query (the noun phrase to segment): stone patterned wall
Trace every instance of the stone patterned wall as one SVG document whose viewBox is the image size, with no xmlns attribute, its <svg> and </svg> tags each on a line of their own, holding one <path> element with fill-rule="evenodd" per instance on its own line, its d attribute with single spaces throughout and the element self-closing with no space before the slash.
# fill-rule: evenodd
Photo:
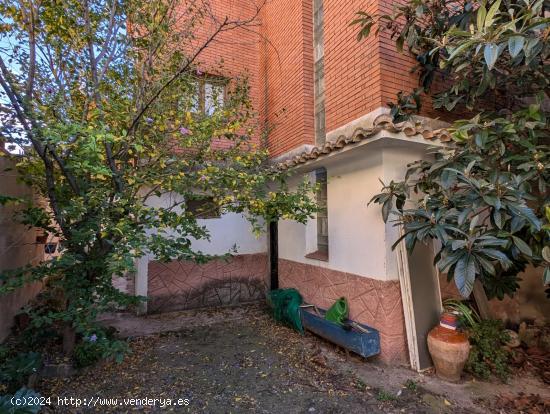
<svg viewBox="0 0 550 414">
<path fill-rule="evenodd" d="M 347 298 L 350 308 L 350 318 L 358 322 L 367 324 L 380 331 L 381 345 L 380 359 L 384 362 L 394 364 L 403 364 L 407 362 L 408 358 L 402 301 L 399 281 L 380 281 L 356 275 L 287 260 L 279 259 L 279 278 L 281 287 L 286 288 L 293 287 L 298 289 L 303 296 L 305 301 L 326 309 L 332 305 L 336 299 L 343 296 Z"/>
<path fill-rule="evenodd" d="M 226 260 L 218 259 L 202 265 L 191 262 L 180 262 L 176 261 L 165 263 L 154 261 L 149 262 L 148 273 L 148 286 L 149 292 L 148 313 L 155 313 L 196 308 L 214 306 L 219 306 L 256 301 L 265 297 L 268 267 L 266 254 L 249 254 L 235 256 Z"/>
</svg>

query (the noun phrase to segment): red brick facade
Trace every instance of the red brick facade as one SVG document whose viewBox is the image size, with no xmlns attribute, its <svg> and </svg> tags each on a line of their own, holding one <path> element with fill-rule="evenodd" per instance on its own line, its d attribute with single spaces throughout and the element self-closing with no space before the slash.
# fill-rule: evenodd
<svg viewBox="0 0 550 414">
<path fill-rule="evenodd" d="M 249 0 L 211 0 L 212 11 L 219 22 L 225 18 L 247 20 L 255 17 L 253 25 L 228 31 L 222 34 L 199 55 L 199 66 L 204 73 L 218 74 L 231 78 L 246 76 L 249 80 L 251 98 L 261 126 L 269 129 L 268 146 L 273 157 L 314 143 L 313 0 L 271 0 L 266 2 L 258 13 L 257 5 L 261 1 Z M 396 99 L 398 91 L 410 92 L 419 85 L 417 75 L 409 72 L 416 62 L 412 57 L 398 52 L 389 33 L 384 32 L 357 42 L 358 26 L 349 26 L 358 11 L 362 10 L 375 15 L 391 13 L 396 2 L 385 0 L 323 0 L 324 16 L 325 85 L 326 129 L 327 133 L 377 109 Z M 206 16 L 195 29 L 194 48 L 198 47 L 215 28 L 216 22 Z M 424 108 L 424 115 L 434 116 L 427 98 Z"/>
<path fill-rule="evenodd" d="M 263 86 L 261 112 L 262 119 L 272 130 L 269 135 L 269 148 L 272 155 L 276 156 L 306 144 L 314 145 L 313 78 L 313 62 L 312 1 L 278 0 L 268 2 L 261 13 L 261 41 L 260 82 Z"/>
</svg>

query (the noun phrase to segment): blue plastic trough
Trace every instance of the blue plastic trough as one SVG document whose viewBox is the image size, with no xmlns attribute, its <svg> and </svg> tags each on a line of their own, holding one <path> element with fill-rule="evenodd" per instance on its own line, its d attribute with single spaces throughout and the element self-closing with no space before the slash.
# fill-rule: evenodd
<svg viewBox="0 0 550 414">
<path fill-rule="evenodd" d="M 301 314 L 303 326 L 308 330 L 342 347 L 360 355 L 366 358 L 380 353 L 380 341 L 379 332 L 375 329 L 367 325 L 355 323 L 350 320 L 346 320 L 344 324 L 352 324 L 352 329 L 346 330 L 341 326 L 324 319 L 325 310 L 316 307 L 320 315 L 316 314 L 314 308 L 310 307 L 301 308 Z M 359 329 L 353 325 L 360 327 Z"/>
</svg>

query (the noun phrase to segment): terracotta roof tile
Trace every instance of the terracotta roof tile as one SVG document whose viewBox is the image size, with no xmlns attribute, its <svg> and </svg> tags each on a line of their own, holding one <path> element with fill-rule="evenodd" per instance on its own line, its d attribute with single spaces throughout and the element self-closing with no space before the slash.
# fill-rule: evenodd
<svg viewBox="0 0 550 414">
<path fill-rule="evenodd" d="M 414 122 L 407 121 L 399 123 L 394 123 L 389 115 L 385 114 L 381 114 L 374 119 L 372 128 L 357 128 L 350 136 L 342 135 L 333 140 L 282 161 L 277 164 L 278 168 L 286 169 L 291 168 L 339 150 L 345 147 L 368 139 L 382 131 L 386 131 L 395 134 L 402 133 L 407 137 L 419 137 L 429 141 L 439 140 L 439 142 L 447 142 L 451 141 L 451 134 L 445 129 L 433 129 L 421 122 L 422 121 Z"/>
</svg>

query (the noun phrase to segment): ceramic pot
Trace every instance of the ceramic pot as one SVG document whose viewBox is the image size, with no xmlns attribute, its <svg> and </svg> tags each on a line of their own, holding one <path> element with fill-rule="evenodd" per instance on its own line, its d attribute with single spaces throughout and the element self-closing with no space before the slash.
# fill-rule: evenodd
<svg viewBox="0 0 550 414">
<path fill-rule="evenodd" d="M 437 325 L 428 333 L 428 348 L 431 356 L 434 363 L 437 376 L 447 381 L 456 382 L 460 380 L 461 374 L 468 357 L 470 349 L 470 345 L 468 339 L 464 333 L 441 325 Z M 446 321 L 445 325 L 448 326 L 448 321 L 453 318 L 446 313 L 442 318 Z"/>
</svg>

